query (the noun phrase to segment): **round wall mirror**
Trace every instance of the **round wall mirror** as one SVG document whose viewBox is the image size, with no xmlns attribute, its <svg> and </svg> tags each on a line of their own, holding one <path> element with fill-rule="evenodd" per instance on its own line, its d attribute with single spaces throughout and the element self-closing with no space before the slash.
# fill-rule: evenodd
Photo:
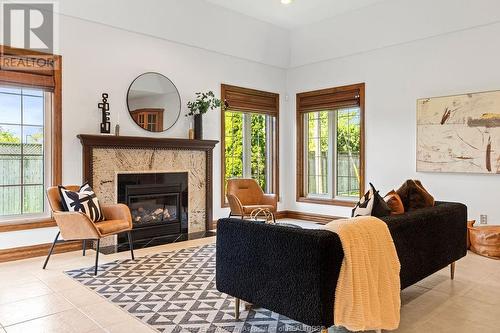
<svg viewBox="0 0 500 333">
<path fill-rule="evenodd" d="M 153 132 L 160 132 L 165 131 L 172 127 L 177 121 L 179 117 L 181 108 L 181 102 L 179 92 L 171 80 L 161 74 L 152 72 L 148 72 L 140 75 L 133 81 L 129 88 L 127 95 L 127 104 L 130 115 L 137 125 L 146 130 Z"/>
</svg>

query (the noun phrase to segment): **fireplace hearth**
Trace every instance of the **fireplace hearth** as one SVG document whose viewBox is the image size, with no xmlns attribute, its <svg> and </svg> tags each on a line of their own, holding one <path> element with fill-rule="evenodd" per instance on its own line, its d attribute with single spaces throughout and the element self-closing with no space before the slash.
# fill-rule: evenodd
<svg viewBox="0 0 500 333">
<path fill-rule="evenodd" d="M 133 227 L 132 234 L 134 243 L 142 247 L 175 240 L 188 232 L 188 174 L 183 172 L 165 172 L 163 173 L 126 173 L 118 175 L 117 190 L 117 202 L 126 204 L 131 212 Z M 125 236 L 118 236 L 119 245 L 126 244 L 127 240 Z"/>
</svg>

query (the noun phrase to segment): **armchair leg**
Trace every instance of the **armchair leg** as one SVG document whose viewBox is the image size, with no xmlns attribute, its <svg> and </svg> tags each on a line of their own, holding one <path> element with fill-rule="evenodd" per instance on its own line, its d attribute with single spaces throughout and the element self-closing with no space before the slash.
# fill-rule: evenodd
<svg viewBox="0 0 500 333">
<path fill-rule="evenodd" d="M 97 275 L 98 265 L 99 250 L 100 246 L 100 239 L 97 239 L 96 244 L 96 253 L 95 264 L 94 275 Z"/>
<path fill-rule="evenodd" d="M 86 240 L 83 240 L 82 243 L 83 252 L 83 256 L 87 255 L 86 254 Z"/>
<path fill-rule="evenodd" d="M 239 298 L 235 298 L 235 319 L 238 320 L 239 320 L 240 316 L 240 300 Z"/>
<path fill-rule="evenodd" d="M 133 246 L 132 235 L 131 231 L 128 231 L 127 233 L 129 245 L 132 260 L 135 260 L 133 249 Z"/>
<path fill-rule="evenodd" d="M 56 236 L 48 254 L 48 256 L 47 256 L 43 266 L 43 269 L 46 269 L 46 267 L 50 258 L 51 254 L 52 255 L 55 245 L 56 244 L 58 239 L 60 235 L 60 231 L 59 231 Z"/>
<path fill-rule="evenodd" d="M 455 262 L 453 262 L 452 264 L 451 262 L 450 269 L 450 276 L 451 280 L 454 280 L 455 270 Z"/>
</svg>

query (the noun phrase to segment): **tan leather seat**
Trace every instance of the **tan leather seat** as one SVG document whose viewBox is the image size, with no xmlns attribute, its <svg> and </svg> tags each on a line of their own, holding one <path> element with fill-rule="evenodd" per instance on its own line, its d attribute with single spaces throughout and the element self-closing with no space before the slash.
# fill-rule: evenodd
<svg viewBox="0 0 500 333">
<path fill-rule="evenodd" d="M 128 232 L 129 242 L 132 258 L 134 260 L 132 236 L 130 232 L 133 226 L 129 208 L 123 204 L 101 205 L 101 207 L 105 220 L 101 222 L 94 223 L 86 214 L 79 212 L 72 212 L 64 211 L 61 201 L 59 191 L 57 186 L 47 188 L 47 197 L 52 211 L 52 215 L 60 230 L 56 237 L 49 253 L 43 267 L 44 270 L 60 234 L 64 240 L 83 240 L 83 253 L 85 256 L 86 240 L 96 240 L 96 261 L 95 272 L 97 275 L 97 261 L 99 250 L 99 240 L 104 237 L 124 232 Z M 78 191 L 80 187 L 76 185 L 69 185 L 64 188 L 73 191 Z"/>
<path fill-rule="evenodd" d="M 242 218 L 247 217 L 256 209 L 267 209 L 273 214 L 273 218 L 277 210 L 277 194 L 265 194 L 257 182 L 253 179 L 247 179 L 239 178 L 237 179 L 229 179 L 227 185 L 226 196 L 230 206 L 231 211 L 230 216 L 241 216 Z"/>
<path fill-rule="evenodd" d="M 121 232 L 124 230 L 129 230 L 129 226 L 128 221 L 124 220 L 104 220 L 106 221 L 99 222 L 95 224 L 99 232 L 103 237 L 109 235 L 110 235 Z"/>
</svg>

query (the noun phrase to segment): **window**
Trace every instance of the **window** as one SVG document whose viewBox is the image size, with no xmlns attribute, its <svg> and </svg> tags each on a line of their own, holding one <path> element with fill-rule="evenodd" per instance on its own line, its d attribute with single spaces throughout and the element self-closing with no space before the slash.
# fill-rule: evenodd
<svg viewBox="0 0 500 333">
<path fill-rule="evenodd" d="M 0 216 L 27 214 L 39 214 L 44 213 L 44 191 L 46 184 L 50 182 L 50 173 L 46 176 L 43 168 L 47 163 L 47 146 L 51 143 L 45 139 L 45 108 L 50 106 L 50 95 L 42 90 L 0 86 Z"/>
<path fill-rule="evenodd" d="M 306 202 L 336 204 L 349 206 L 358 199 L 363 190 L 363 115 L 363 107 L 364 85 L 361 84 L 298 94 L 297 99 L 297 149 L 298 157 L 297 200 Z"/>
<path fill-rule="evenodd" d="M 147 129 L 150 131 L 155 131 L 156 129 L 156 122 L 157 124 L 156 115 L 154 114 L 148 114 L 148 120 Z"/>
<path fill-rule="evenodd" d="M 0 47 L 0 84 L 0 221 L 6 226 L 12 220 L 24 220 L 30 218 L 36 218 L 25 222 L 35 223 L 50 217 L 45 195 L 45 187 L 61 183 L 61 57 L 6 47 Z M 32 63 L 34 58 L 37 64 L 47 65 L 42 68 L 23 67 L 25 63 Z M 39 57 L 42 61 L 36 61 Z"/>
<path fill-rule="evenodd" d="M 163 131 L 163 117 L 164 109 L 156 109 L 152 108 L 146 109 L 137 109 L 130 112 L 131 115 L 137 124 L 148 131 L 159 132 Z"/>
<path fill-rule="evenodd" d="M 272 192 L 272 161 L 273 161 L 271 140 L 267 140 L 267 138 L 273 138 L 274 124 L 274 117 L 269 115 L 258 114 L 239 112 L 225 111 L 225 176 L 226 180 L 232 178 L 252 178 L 256 180 L 264 191 L 269 193 Z"/>
<path fill-rule="evenodd" d="M 279 95 L 255 90 L 225 85 L 222 85 L 222 98 L 227 106 L 222 113 L 222 135 L 223 139 L 222 152 L 222 206 L 226 205 L 225 191 L 228 179 L 235 178 L 252 178 L 256 180 L 264 191 L 268 193 L 278 193 L 278 177 L 277 140 Z"/>
</svg>

